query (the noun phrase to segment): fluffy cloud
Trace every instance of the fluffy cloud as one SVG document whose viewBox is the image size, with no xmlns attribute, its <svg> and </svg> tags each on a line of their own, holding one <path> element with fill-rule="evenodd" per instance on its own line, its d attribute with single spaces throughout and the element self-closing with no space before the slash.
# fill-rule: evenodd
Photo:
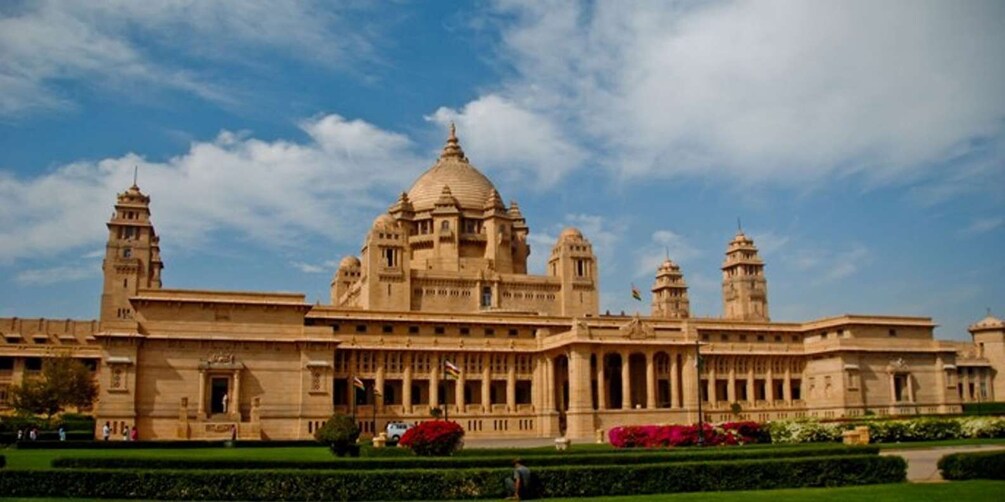
<svg viewBox="0 0 1005 502">
<path fill-rule="evenodd" d="M 51 255 L 70 249 L 100 244 L 106 236 L 101 224 L 110 213 L 115 193 L 129 186 L 134 165 L 139 167 L 141 187 L 150 195 L 154 223 L 160 233 L 171 237 L 164 243 L 192 245 L 213 241 L 217 232 L 233 233 L 261 244 L 292 243 L 307 235 L 320 235 L 337 242 L 357 242 L 361 228 L 393 198 L 392 190 L 400 188 L 401 177 L 413 177 L 424 163 L 411 154 L 412 144 L 405 136 L 380 129 L 362 121 L 327 115 L 300 124 L 311 140 L 303 144 L 284 140 L 265 141 L 224 130 L 212 141 L 192 143 L 188 152 L 162 163 L 150 162 L 135 154 L 92 162 L 74 163 L 33 179 L 17 179 L 0 171 L 0 196 L 5 202 L 0 207 L 0 263 L 37 255 Z"/>
<path fill-rule="evenodd" d="M 651 2 L 626 8 L 615 2 L 578 3 L 506 0 L 495 3 L 502 22 L 502 56 L 515 70 L 498 92 L 521 100 L 528 112 L 574 127 L 580 145 L 587 145 L 615 172 L 631 178 L 688 174 L 797 183 L 861 173 L 870 183 L 899 183 L 942 168 L 944 161 L 971 152 L 981 140 L 1002 135 L 1005 111 L 1005 59 L 999 54 L 1005 45 L 1005 6 L 998 1 L 957 3 L 900 1 L 802 2 Z M 1002 155 L 995 159 L 1000 173 Z"/>
<path fill-rule="evenodd" d="M 531 111 L 515 102 L 494 94 L 490 94 L 468 103 L 460 111 L 441 106 L 429 119 L 444 126 L 454 121 L 458 127 L 465 153 L 477 164 L 491 174 L 518 180 L 526 180 L 528 185 L 543 188 L 550 187 L 565 174 L 580 165 L 586 157 L 584 152 L 565 137 L 561 127 L 555 124 L 550 117 Z"/>
<path fill-rule="evenodd" d="M 248 54 L 279 53 L 328 67 L 343 67 L 374 55 L 363 28 L 347 29 L 346 9 L 321 9 L 312 2 L 279 3 L 259 0 L 231 0 L 208 2 L 189 0 L 171 0 L 80 2 L 41 0 L 0 8 L 0 115 L 20 114 L 32 109 L 72 106 L 70 99 L 58 89 L 62 81 L 81 81 L 98 88 L 122 89 L 137 85 L 145 94 L 156 88 L 186 92 L 227 106 L 237 103 L 234 90 L 217 82 L 221 74 L 213 68 L 223 64 L 262 65 Z M 197 64 L 172 65 L 164 55 L 210 64 L 202 71 Z"/>
<path fill-rule="evenodd" d="M 691 244 L 687 238 L 670 230 L 663 229 L 653 232 L 650 243 L 641 247 L 636 253 L 637 257 L 637 266 L 634 272 L 634 277 L 651 279 L 662 262 L 668 257 L 679 265 L 697 258 L 700 254 L 699 250 Z"/>
</svg>

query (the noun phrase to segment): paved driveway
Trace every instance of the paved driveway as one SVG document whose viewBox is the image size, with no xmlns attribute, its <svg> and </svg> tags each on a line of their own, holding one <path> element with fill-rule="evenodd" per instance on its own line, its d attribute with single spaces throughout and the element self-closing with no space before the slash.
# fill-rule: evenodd
<svg viewBox="0 0 1005 502">
<path fill-rule="evenodd" d="M 907 478 L 909 482 L 938 482 L 943 481 L 937 466 L 938 460 L 945 455 L 950 453 L 1005 449 L 1005 445 L 977 445 L 973 446 L 892 449 L 885 449 L 881 451 L 880 455 L 896 455 L 904 458 L 908 461 Z"/>
</svg>

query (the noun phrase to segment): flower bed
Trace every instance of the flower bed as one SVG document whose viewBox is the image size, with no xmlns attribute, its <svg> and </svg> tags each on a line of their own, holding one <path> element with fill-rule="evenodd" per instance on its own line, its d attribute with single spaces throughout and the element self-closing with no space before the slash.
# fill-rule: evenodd
<svg viewBox="0 0 1005 502">
<path fill-rule="evenodd" d="M 716 425 L 704 423 L 700 433 L 697 425 L 668 425 L 622 426 L 611 428 L 609 437 L 611 444 L 618 448 L 641 447 L 645 448 L 691 446 L 698 444 L 700 436 L 703 443 L 710 446 L 723 445 L 737 445 L 767 442 L 768 437 L 759 422 L 729 422 Z"/>
<path fill-rule="evenodd" d="M 435 420 L 421 423 L 407 431 L 399 441 L 399 445 L 413 450 L 418 456 L 447 456 L 460 448 L 464 434 L 463 428 L 455 422 Z"/>
</svg>

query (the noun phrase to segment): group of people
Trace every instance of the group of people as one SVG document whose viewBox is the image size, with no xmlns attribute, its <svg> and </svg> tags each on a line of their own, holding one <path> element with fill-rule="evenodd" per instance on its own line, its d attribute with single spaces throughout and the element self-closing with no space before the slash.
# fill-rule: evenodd
<svg viewBox="0 0 1005 502">
<path fill-rule="evenodd" d="M 138 432 L 137 428 L 133 427 L 132 428 L 128 425 L 124 425 L 121 431 L 122 441 L 136 441 L 138 438 Z M 111 438 L 112 428 L 110 422 L 106 422 L 102 428 L 102 439 L 107 441 Z"/>
<path fill-rule="evenodd" d="M 36 441 L 39 437 L 39 431 L 37 427 L 32 427 L 28 429 L 19 429 L 17 432 L 17 442 L 23 441 L 26 439 L 30 441 Z M 60 441 L 66 441 L 66 432 L 64 427 L 60 426 L 58 430 L 58 436 Z"/>
</svg>

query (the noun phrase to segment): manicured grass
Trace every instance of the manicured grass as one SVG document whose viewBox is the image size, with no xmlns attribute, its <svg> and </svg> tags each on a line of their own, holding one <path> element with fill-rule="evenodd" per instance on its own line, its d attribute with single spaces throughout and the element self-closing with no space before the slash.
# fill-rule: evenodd
<svg viewBox="0 0 1005 502">
<path fill-rule="evenodd" d="M 216 448 L 180 449 L 147 449 L 127 450 L 75 449 L 57 450 L 33 449 L 25 450 L 11 449 L 1 450 L 7 459 L 7 469 L 50 469 L 51 460 L 58 457 L 116 458 L 158 458 L 163 459 L 196 457 L 207 459 L 295 459 L 299 460 L 328 461 L 333 460 L 333 455 L 325 446 L 311 447 Z"/>
<path fill-rule="evenodd" d="M 874 446 L 878 446 L 882 449 L 903 449 L 926 448 L 983 445 L 1005 445 L 1005 438 L 969 438 L 965 439 L 960 439 L 936 441 L 902 442 L 904 443 L 873 443 Z"/>
<path fill-rule="evenodd" d="M 964 500 L 969 502 L 1000 501 L 1005 487 L 1005 481 L 964 481 L 962 482 L 914 484 L 909 483 L 833 488 L 816 488 L 723 492 L 706 492 L 619 497 L 552 499 L 548 501 L 625 501 L 639 502 L 648 501 L 691 502 L 729 502 L 740 500 L 747 502 L 792 502 L 810 500 L 817 502 L 860 500 L 892 502 L 944 502 L 948 500 Z"/>
</svg>

